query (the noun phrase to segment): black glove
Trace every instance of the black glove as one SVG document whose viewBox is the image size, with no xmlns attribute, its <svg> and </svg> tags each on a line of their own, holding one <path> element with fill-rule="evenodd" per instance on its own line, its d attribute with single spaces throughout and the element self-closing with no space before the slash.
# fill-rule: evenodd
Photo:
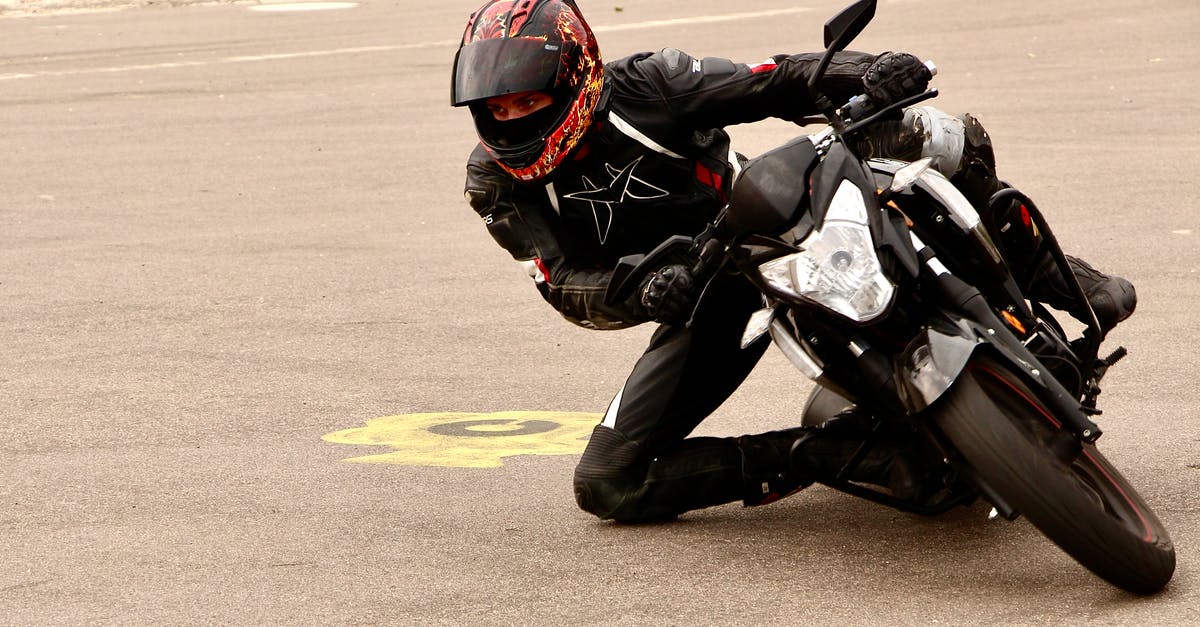
<svg viewBox="0 0 1200 627">
<path fill-rule="evenodd" d="M 923 93 L 932 77 L 931 71 L 914 55 L 907 53 L 884 52 L 867 69 L 862 80 L 866 94 L 870 97 L 877 110 L 904 98 Z"/>
<path fill-rule="evenodd" d="M 675 264 L 666 266 L 648 276 L 643 282 L 639 291 L 641 305 L 653 320 L 664 323 L 678 323 L 686 321 L 693 309 L 695 301 L 692 291 L 694 280 L 688 268 L 683 265 Z"/>
</svg>

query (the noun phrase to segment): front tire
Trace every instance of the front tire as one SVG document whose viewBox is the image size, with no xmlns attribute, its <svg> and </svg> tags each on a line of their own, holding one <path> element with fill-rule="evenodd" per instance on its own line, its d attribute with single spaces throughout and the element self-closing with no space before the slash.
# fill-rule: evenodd
<svg viewBox="0 0 1200 627">
<path fill-rule="evenodd" d="M 1015 375 L 993 360 L 975 359 L 935 409 L 934 420 L 940 430 L 969 463 L 981 481 L 1078 562 L 1107 581 L 1132 593 L 1147 594 L 1160 590 L 1169 582 L 1175 567 L 1175 552 L 1167 531 L 1134 489 L 1092 444 L 1082 444 L 1062 430 L 1058 420 Z"/>
</svg>

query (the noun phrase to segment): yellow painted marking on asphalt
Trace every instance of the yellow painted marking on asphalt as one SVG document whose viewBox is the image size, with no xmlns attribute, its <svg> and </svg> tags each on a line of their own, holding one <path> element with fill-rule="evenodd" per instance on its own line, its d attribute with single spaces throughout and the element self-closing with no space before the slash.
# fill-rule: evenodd
<svg viewBox="0 0 1200 627">
<path fill-rule="evenodd" d="M 352 445 L 389 446 L 393 452 L 348 458 L 348 462 L 450 467 L 466 467 L 483 468 L 503 466 L 503 458 L 521 455 L 569 455 L 581 453 L 592 430 L 603 416 L 595 413 L 509 411 L 492 413 L 426 413 L 389 416 L 368 420 L 365 426 L 338 431 L 322 436 L 325 442 Z"/>
</svg>

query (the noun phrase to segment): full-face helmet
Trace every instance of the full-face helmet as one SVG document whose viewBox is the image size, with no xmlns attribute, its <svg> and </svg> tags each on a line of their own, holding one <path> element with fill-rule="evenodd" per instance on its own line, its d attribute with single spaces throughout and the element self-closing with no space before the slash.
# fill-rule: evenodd
<svg viewBox="0 0 1200 627">
<path fill-rule="evenodd" d="M 452 106 L 469 106 L 481 143 L 505 170 L 520 180 L 531 181 L 548 175 L 574 151 L 592 124 L 603 90 L 603 67 L 596 39 L 573 0 L 489 0 L 470 17 L 454 64 L 452 86 Z M 488 98 L 531 91 L 543 92 L 553 98 L 553 104 L 527 116 L 507 121 L 497 121 L 485 103 Z"/>
</svg>

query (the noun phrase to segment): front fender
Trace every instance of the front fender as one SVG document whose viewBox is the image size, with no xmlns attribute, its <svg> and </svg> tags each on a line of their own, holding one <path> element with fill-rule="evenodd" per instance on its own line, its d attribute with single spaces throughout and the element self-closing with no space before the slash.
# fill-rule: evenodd
<svg viewBox="0 0 1200 627">
<path fill-rule="evenodd" d="M 962 318 L 940 320 L 924 328 L 896 358 L 896 382 L 901 402 L 910 413 L 919 412 L 935 402 L 957 379 L 980 345 L 991 344 L 989 331 L 973 321 Z"/>
</svg>

